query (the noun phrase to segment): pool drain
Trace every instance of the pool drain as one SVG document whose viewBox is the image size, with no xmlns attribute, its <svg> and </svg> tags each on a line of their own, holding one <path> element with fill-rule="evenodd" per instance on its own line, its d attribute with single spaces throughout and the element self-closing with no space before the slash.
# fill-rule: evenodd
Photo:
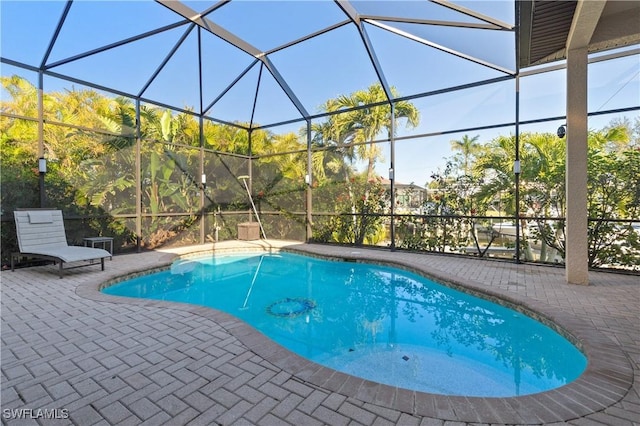
<svg viewBox="0 0 640 426">
<path fill-rule="evenodd" d="M 286 298 L 281 300 L 280 300 L 273 303 L 266 308 L 267 313 L 274 316 L 284 318 L 294 318 L 310 311 L 316 307 L 316 303 L 312 300 L 304 298 Z"/>
</svg>

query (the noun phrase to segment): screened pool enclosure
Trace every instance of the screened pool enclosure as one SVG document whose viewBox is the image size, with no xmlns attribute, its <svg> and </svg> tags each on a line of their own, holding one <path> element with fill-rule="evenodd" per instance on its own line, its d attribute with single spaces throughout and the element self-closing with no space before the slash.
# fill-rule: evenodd
<svg viewBox="0 0 640 426">
<path fill-rule="evenodd" d="M 563 264 L 572 271 L 595 267 L 640 271 L 640 38 L 634 25 L 621 25 L 638 14 L 636 2 L 603 1 L 596 22 L 589 21 L 595 2 L 429 1 L 1 1 L 2 264 L 16 248 L 13 212 L 16 208 L 49 207 L 63 209 L 70 243 L 80 244 L 86 236 L 112 236 L 116 253 L 237 239 L 240 227 L 260 221 L 266 238 L 354 245 Z"/>
</svg>

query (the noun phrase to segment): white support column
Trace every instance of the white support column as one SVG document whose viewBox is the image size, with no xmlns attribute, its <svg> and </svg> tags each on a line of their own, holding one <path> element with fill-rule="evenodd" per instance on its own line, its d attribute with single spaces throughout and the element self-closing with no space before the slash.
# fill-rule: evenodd
<svg viewBox="0 0 640 426">
<path fill-rule="evenodd" d="M 588 284 L 588 250 L 587 227 L 588 223 L 587 200 L 587 138 L 588 134 L 587 111 L 587 47 L 567 51 L 567 125 L 566 158 L 566 252 L 565 258 L 566 272 L 566 282 L 576 284 Z"/>
<path fill-rule="evenodd" d="M 567 126 L 566 165 L 566 194 L 567 208 L 566 215 L 565 274 L 567 283 L 588 285 L 588 240 L 587 179 L 588 126 L 587 119 L 587 87 L 588 47 L 607 1 L 578 0 L 566 46 L 567 58 Z"/>
</svg>

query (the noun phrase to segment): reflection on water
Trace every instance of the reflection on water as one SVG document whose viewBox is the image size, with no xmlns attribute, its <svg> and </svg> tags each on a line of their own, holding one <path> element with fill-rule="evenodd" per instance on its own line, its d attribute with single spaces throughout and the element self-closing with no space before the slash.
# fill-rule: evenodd
<svg viewBox="0 0 640 426">
<path fill-rule="evenodd" d="M 183 266 L 177 264 L 169 271 L 137 278 L 103 290 L 111 294 L 185 302 L 217 308 L 243 319 L 277 342 L 305 357 L 332 368 L 370 380 L 410 389 L 442 394 L 476 396 L 512 396 L 534 393 L 560 386 L 577 378 L 586 366 L 586 359 L 572 344 L 549 328 L 511 309 L 453 290 L 411 273 L 392 268 L 352 263 L 325 261 L 298 255 L 282 254 L 277 257 L 266 255 L 250 255 L 202 258 Z M 309 300 L 310 308 L 301 315 L 270 316 L 266 310 L 278 300 Z"/>
</svg>

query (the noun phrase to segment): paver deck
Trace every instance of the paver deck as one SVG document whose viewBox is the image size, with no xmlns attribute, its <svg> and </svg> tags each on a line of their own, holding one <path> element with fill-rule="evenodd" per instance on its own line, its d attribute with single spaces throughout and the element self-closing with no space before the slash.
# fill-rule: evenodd
<svg viewBox="0 0 640 426">
<path fill-rule="evenodd" d="M 56 424 L 95 425 L 181 424 L 204 425 L 440 425 L 527 424 L 640 425 L 640 277 L 591 271 L 589 286 L 566 285 L 562 268 L 435 255 L 405 253 L 382 250 L 280 242 L 235 242 L 113 257 L 102 273 L 98 267 L 69 270 L 61 280 L 54 265 L 2 272 L 1 387 L 2 423 L 7 425 Z M 167 267 L 177 253 L 207 250 L 276 249 L 283 247 L 322 256 L 372 260 L 394 264 L 528 308 L 560 325 L 582 344 L 590 362 L 586 372 L 576 382 L 549 392 L 514 398 L 466 398 L 427 394 L 389 387 L 348 376 L 312 363 L 278 346 L 249 326 L 225 313 L 202 307 L 158 301 L 113 297 L 98 292 L 102 285 L 136 271 Z"/>
</svg>

